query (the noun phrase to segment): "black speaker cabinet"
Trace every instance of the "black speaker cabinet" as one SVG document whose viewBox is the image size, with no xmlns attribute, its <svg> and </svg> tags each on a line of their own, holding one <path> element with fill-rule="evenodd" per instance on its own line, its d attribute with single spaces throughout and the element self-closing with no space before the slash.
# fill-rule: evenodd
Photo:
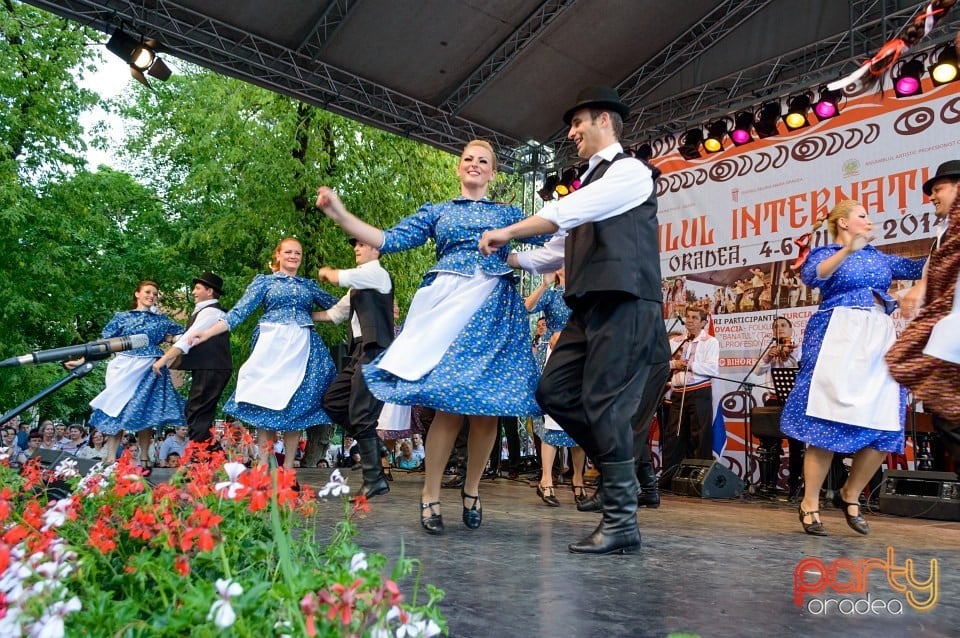
<svg viewBox="0 0 960 638">
<path fill-rule="evenodd" d="M 884 473 L 879 498 L 879 508 L 882 513 L 921 518 L 952 521 L 960 521 L 960 481 L 953 472 L 889 470 Z"/>
<path fill-rule="evenodd" d="M 783 439 L 785 437 L 780 430 L 780 420 L 783 408 L 779 406 L 764 406 L 751 409 L 750 414 L 750 422 L 752 435 L 759 438 L 772 438 Z"/>
<path fill-rule="evenodd" d="M 726 467 L 713 460 L 697 459 L 684 459 L 671 482 L 671 490 L 678 495 L 695 496 L 712 499 L 717 498 L 734 498 L 740 495 L 745 486 L 743 481 Z"/>
</svg>

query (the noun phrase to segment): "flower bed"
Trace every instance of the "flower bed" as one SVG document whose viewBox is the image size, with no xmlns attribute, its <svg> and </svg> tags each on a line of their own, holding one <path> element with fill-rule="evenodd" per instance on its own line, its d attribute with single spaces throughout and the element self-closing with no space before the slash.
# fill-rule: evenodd
<svg viewBox="0 0 960 638">
<path fill-rule="evenodd" d="M 190 444 L 185 461 L 168 482 L 151 488 L 126 455 L 111 466 L 98 465 L 81 479 L 67 462 L 50 471 L 32 463 L 20 474 L 10 468 L 0 449 L 0 636 L 202 636 L 225 635 L 266 637 L 273 636 L 432 636 L 440 633 L 444 624 L 437 607 L 443 593 L 428 584 L 425 588 L 427 601 L 418 605 L 419 578 L 413 580 L 413 600 L 405 601 L 396 582 L 418 574 L 418 562 L 401 556 L 387 578 L 385 556 L 364 554 L 352 540 L 357 531 L 351 519 L 369 508 L 363 497 L 351 506 L 346 482 L 336 470 L 319 495 L 297 485 L 293 473 L 227 462 L 223 454 Z M 317 507 L 343 507 L 345 515 L 326 546 L 315 539 Z"/>
</svg>

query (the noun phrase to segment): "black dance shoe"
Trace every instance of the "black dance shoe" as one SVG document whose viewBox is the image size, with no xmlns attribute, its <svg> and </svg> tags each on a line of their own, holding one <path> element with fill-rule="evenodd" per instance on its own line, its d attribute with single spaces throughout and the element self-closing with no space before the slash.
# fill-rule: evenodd
<svg viewBox="0 0 960 638">
<path fill-rule="evenodd" d="M 434 512 L 433 508 L 440 505 L 439 501 L 428 503 L 421 503 L 421 525 L 429 534 L 436 535 L 444 534 L 444 525 L 442 515 Z M 428 515 L 424 515 L 426 511 Z"/>
<path fill-rule="evenodd" d="M 587 499 L 588 497 L 585 490 L 585 486 L 581 485 L 572 485 L 572 489 L 574 494 L 575 502 L 579 504 Z"/>
<path fill-rule="evenodd" d="M 554 486 L 546 487 L 539 485 L 537 487 L 537 493 L 546 505 L 553 507 L 560 507 L 561 504 L 555 495 L 555 490 Z"/>
<path fill-rule="evenodd" d="M 480 497 L 467 494 L 461 489 L 461 496 L 462 500 L 468 499 L 472 499 L 473 503 L 469 509 L 463 505 L 462 519 L 466 527 L 470 529 L 475 529 L 479 528 L 482 522 L 482 507 L 478 507 Z"/>
<path fill-rule="evenodd" d="M 848 526 L 855 531 L 863 535 L 868 535 L 870 532 L 869 526 L 863 517 L 860 512 L 860 506 L 858 502 L 846 502 L 841 495 L 840 490 L 834 491 L 833 500 L 834 506 L 842 509 Z M 848 508 L 855 507 L 858 509 L 856 515 L 851 515 Z"/>
<path fill-rule="evenodd" d="M 822 522 L 813 518 L 814 515 L 819 515 L 819 510 L 807 512 L 803 510 L 802 505 L 798 507 L 799 515 L 799 519 L 806 534 L 818 536 L 827 536 L 829 535 L 823 526 Z M 804 518 L 808 516 L 811 516 L 811 523 L 805 523 Z"/>
</svg>

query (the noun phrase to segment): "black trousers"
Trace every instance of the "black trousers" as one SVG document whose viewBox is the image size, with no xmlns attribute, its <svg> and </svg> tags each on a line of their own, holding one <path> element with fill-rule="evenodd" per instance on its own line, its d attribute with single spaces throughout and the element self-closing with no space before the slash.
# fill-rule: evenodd
<svg viewBox="0 0 960 638">
<path fill-rule="evenodd" d="M 712 387 L 705 388 L 688 391 L 682 396 L 677 393 L 673 394 L 666 425 L 661 428 L 662 473 L 660 478 L 661 484 L 668 484 L 685 458 L 712 459 Z"/>
<path fill-rule="evenodd" d="M 665 386 L 670 377 L 669 362 L 653 364 L 643 391 L 639 407 L 631 422 L 634 440 L 633 445 L 639 473 L 640 466 L 650 463 L 649 433 L 653 418 L 661 404 L 665 390 Z"/>
<path fill-rule="evenodd" d="M 203 442 L 210 438 L 210 433 L 222 393 L 230 379 L 233 370 L 194 370 L 190 372 L 192 377 L 190 393 L 185 406 L 184 416 L 187 422 L 190 441 Z"/>
<path fill-rule="evenodd" d="M 592 295 L 575 301 L 571 316 L 548 360 L 536 392 L 537 401 L 597 464 L 631 461 L 634 457 L 631 419 L 637 411 L 652 364 L 668 361 L 670 355 L 660 303 L 609 293 Z"/>
<path fill-rule="evenodd" d="M 351 436 L 356 440 L 373 438 L 377 436 L 376 429 L 384 403 L 372 395 L 363 378 L 361 366 L 374 360 L 385 348 L 372 344 L 365 347 L 359 343 L 353 348 L 349 359 L 342 368 L 324 395 L 321 405 L 327 414 Z"/>
</svg>

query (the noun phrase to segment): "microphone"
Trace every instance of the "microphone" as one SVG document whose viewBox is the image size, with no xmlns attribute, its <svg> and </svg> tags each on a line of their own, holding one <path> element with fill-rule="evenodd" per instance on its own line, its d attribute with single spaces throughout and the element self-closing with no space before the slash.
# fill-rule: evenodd
<svg viewBox="0 0 960 638">
<path fill-rule="evenodd" d="M 39 351 L 18 357 L 12 357 L 0 362 L 0 368 L 63 361 L 82 357 L 89 359 L 101 359 L 113 353 L 146 347 L 150 344 L 147 334 L 136 334 L 132 335 L 105 339 L 78 345 Z"/>
</svg>

